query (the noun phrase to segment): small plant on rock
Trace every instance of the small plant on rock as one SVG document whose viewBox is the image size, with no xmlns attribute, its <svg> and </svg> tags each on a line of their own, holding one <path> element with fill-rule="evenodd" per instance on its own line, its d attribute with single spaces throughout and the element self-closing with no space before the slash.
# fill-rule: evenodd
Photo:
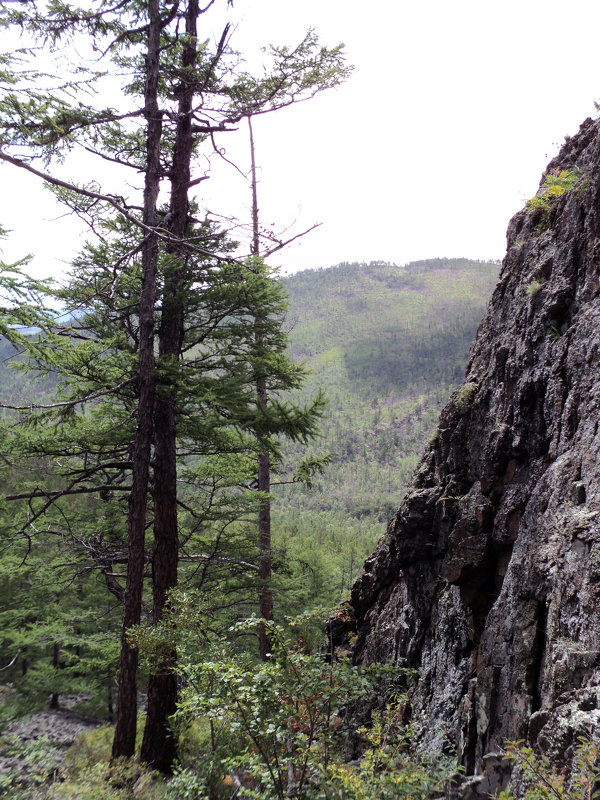
<svg viewBox="0 0 600 800">
<path fill-rule="evenodd" d="M 546 282 L 545 279 L 533 279 L 526 287 L 525 291 L 529 296 L 533 296 L 537 294 L 542 288 Z"/>
<path fill-rule="evenodd" d="M 576 168 L 566 170 L 554 170 L 546 177 L 542 186 L 538 192 L 534 197 L 527 201 L 527 208 L 548 208 L 557 197 L 561 196 L 575 187 L 581 176 L 581 172 Z"/>
</svg>

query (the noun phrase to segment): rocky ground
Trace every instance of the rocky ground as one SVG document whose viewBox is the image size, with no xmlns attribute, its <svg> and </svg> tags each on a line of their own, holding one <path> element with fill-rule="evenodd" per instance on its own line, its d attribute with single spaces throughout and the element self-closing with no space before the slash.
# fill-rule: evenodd
<svg viewBox="0 0 600 800">
<path fill-rule="evenodd" d="M 74 710 L 67 708 L 61 708 L 57 710 L 47 710 L 35 713 L 10 723 L 4 727 L 0 735 L 0 797 L 15 797 L 28 788 L 32 789 L 52 780 L 53 776 L 61 763 L 68 748 L 79 733 L 96 727 L 101 721 L 78 713 Z"/>
</svg>

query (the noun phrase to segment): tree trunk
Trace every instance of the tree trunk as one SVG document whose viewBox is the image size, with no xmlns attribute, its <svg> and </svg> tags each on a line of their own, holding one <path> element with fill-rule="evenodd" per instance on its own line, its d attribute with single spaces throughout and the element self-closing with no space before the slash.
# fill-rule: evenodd
<svg viewBox="0 0 600 800">
<path fill-rule="evenodd" d="M 60 664 L 60 644 L 56 642 L 53 645 L 52 665 L 55 671 L 59 668 Z M 53 692 L 52 691 L 49 706 L 51 710 L 59 710 L 59 693 Z"/>
<path fill-rule="evenodd" d="M 270 501 L 267 497 L 261 504 L 258 518 L 259 536 L 259 567 L 258 571 L 259 581 L 259 617 L 270 622 L 273 618 L 273 601 L 271 587 L 272 566 Z M 258 465 L 258 490 L 266 493 L 270 492 L 270 459 L 269 452 L 259 454 Z M 259 655 L 262 660 L 266 660 L 271 652 L 271 642 L 265 626 L 262 622 L 259 626 Z M 266 389 L 265 391 L 265 404 L 266 402 Z"/>
<path fill-rule="evenodd" d="M 108 668 L 106 677 L 107 679 L 107 714 L 108 720 L 111 724 L 114 719 L 113 692 L 113 676 L 112 671 Z"/>
<path fill-rule="evenodd" d="M 273 601 L 270 583 L 272 574 L 271 529 L 271 504 L 268 496 L 261 503 L 259 510 L 258 523 L 259 569 L 258 609 L 260 618 L 270 622 L 273 618 Z M 257 257 L 260 251 L 259 218 L 254 138 L 250 115 L 248 121 L 250 140 L 252 204 L 252 225 L 253 233 L 251 253 Z M 258 455 L 258 491 L 270 494 L 270 455 L 267 450 Z M 259 655 L 262 660 L 266 660 L 271 652 L 271 644 L 265 624 L 260 623 L 258 628 L 259 646 Z M 268 399 L 266 380 L 259 376 L 256 388 L 258 405 L 266 410 Z M 261 348 L 262 340 L 260 331 L 261 321 L 259 317 L 255 320 L 257 348 Z M 256 431 L 261 436 L 263 431 Z"/>
<path fill-rule="evenodd" d="M 179 88 L 179 102 L 171 174 L 171 191 L 168 229 L 172 239 L 167 248 L 168 252 L 176 257 L 171 273 L 166 276 L 159 333 L 159 357 L 163 364 L 179 360 L 183 338 L 183 293 L 185 286 L 187 255 L 185 241 L 188 225 L 189 208 L 188 191 L 191 174 L 191 162 L 193 149 L 192 110 L 195 87 L 193 70 L 197 57 L 197 19 L 200 12 L 197 0 L 189 0 L 186 16 L 186 42 L 182 56 L 182 81 Z M 162 618 L 168 594 L 177 584 L 178 550 L 176 417 L 176 387 L 169 378 L 162 378 L 157 386 L 155 405 L 155 433 L 154 548 L 152 565 L 153 583 L 153 615 L 155 624 Z M 176 743 L 169 726 L 169 717 L 175 712 L 177 699 L 176 652 L 172 649 L 165 653 L 149 679 L 147 716 L 140 758 L 152 767 L 170 774 L 176 753 Z"/>
<path fill-rule="evenodd" d="M 133 452 L 133 470 L 128 519 L 128 559 L 120 653 L 118 706 L 112 752 L 112 757 L 133 757 L 135 750 L 137 707 L 137 673 L 138 655 L 127 639 L 128 628 L 140 623 L 143 585 L 149 475 L 153 425 L 154 387 L 154 322 L 158 252 L 158 241 L 155 234 L 146 232 L 142 252 L 142 281 L 139 309 L 138 415 Z M 162 120 L 158 105 L 158 85 L 161 25 L 158 0 L 149 0 L 149 23 L 145 96 L 145 117 L 147 122 L 146 163 L 143 220 L 146 226 L 153 228 L 158 224 L 156 207 L 160 185 Z"/>
</svg>

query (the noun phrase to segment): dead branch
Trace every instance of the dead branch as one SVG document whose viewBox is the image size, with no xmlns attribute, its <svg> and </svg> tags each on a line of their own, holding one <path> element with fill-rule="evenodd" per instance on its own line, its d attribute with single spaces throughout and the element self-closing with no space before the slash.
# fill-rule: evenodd
<svg viewBox="0 0 600 800">
<path fill-rule="evenodd" d="M 19 650 L 11 661 L 6 665 L 0 668 L 0 672 L 8 670 L 9 668 L 13 666 L 21 653 L 21 650 Z"/>
</svg>

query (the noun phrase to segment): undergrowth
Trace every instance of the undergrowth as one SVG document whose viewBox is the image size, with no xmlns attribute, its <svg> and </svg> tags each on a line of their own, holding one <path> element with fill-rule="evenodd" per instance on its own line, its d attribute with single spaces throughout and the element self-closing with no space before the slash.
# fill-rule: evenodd
<svg viewBox="0 0 600 800">
<path fill-rule="evenodd" d="M 507 743 L 506 758 L 514 764 L 512 783 L 518 782 L 521 788 L 517 798 L 512 793 L 511 785 L 505 790 L 496 795 L 496 800 L 593 800 L 600 797 L 600 744 L 589 737 L 580 737 L 576 747 L 570 772 L 553 764 L 548 757 L 535 751 L 522 740 Z"/>
</svg>

